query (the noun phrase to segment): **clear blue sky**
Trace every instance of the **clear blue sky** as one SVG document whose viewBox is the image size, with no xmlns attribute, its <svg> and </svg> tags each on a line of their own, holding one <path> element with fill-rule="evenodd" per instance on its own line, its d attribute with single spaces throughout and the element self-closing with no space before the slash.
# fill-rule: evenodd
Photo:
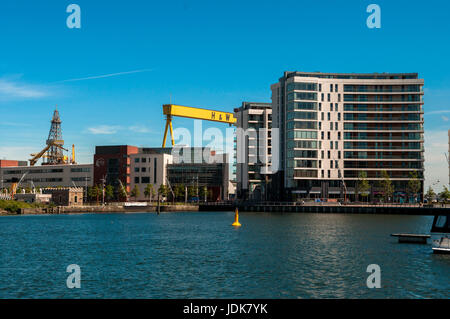
<svg viewBox="0 0 450 319">
<path fill-rule="evenodd" d="M 448 183 L 448 172 L 443 153 L 447 151 L 447 131 L 449 127 L 450 73 L 449 51 L 450 45 L 449 1 L 283 1 L 134 1 L 52 0 L 44 1 L 2 0 L 0 6 L 0 158 L 27 159 L 30 152 L 38 151 L 44 146 L 53 109 L 57 103 L 63 122 L 63 136 L 67 145 L 76 144 L 80 162 L 91 162 L 95 144 L 128 144 L 140 146 L 160 146 L 164 125 L 161 105 L 169 102 L 171 94 L 174 103 L 232 111 L 244 101 L 270 102 L 270 87 L 286 70 L 334 72 L 417 72 L 425 81 L 426 176 L 428 185 L 440 178 L 441 184 Z M 81 6 L 81 29 L 68 29 L 66 25 L 66 8 L 71 2 Z M 371 2 L 381 6 L 381 29 L 368 29 L 366 8 Z M 174 126 L 192 128 L 192 121 L 177 119 Z M 68 81 L 88 77 L 93 79 Z M 94 77 L 112 74 L 116 76 Z M 141 72 L 117 74 L 132 71 Z"/>
</svg>

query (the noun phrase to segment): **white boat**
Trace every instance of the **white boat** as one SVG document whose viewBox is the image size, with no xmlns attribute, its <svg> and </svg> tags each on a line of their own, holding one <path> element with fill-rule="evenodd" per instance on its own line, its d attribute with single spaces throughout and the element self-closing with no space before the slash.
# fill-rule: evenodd
<svg viewBox="0 0 450 319">
<path fill-rule="evenodd" d="M 450 213 L 445 215 L 437 215 L 434 217 L 433 224 L 431 230 L 431 234 L 432 248 L 434 253 L 441 253 L 450 254 Z"/>
</svg>

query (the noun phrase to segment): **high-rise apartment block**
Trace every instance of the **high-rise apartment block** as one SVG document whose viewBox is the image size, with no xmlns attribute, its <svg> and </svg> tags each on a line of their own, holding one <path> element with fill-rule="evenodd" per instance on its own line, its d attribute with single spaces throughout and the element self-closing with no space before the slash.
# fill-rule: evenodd
<svg viewBox="0 0 450 319">
<path fill-rule="evenodd" d="M 238 129 L 236 132 L 236 172 L 237 192 L 238 198 L 244 199 L 265 200 L 269 198 L 269 190 L 271 182 L 271 175 L 270 166 L 272 155 L 272 138 L 271 134 L 272 120 L 272 103 L 267 103 L 243 102 L 242 105 L 234 110 L 237 121 L 236 125 Z"/>
<path fill-rule="evenodd" d="M 384 192 L 380 182 L 384 180 L 387 172 L 394 187 L 393 201 L 408 201 L 408 182 L 415 173 L 421 184 L 420 199 L 423 198 L 424 149 L 423 144 L 423 80 L 418 78 L 418 73 L 381 73 L 359 74 L 307 72 L 285 72 L 278 82 L 271 86 L 272 98 L 273 129 L 279 129 L 279 141 L 271 141 L 280 145 L 279 168 L 280 187 L 284 189 L 285 199 L 312 198 L 346 198 L 355 199 L 359 183 L 365 174 L 370 186 L 370 198 L 373 199 Z"/>
</svg>

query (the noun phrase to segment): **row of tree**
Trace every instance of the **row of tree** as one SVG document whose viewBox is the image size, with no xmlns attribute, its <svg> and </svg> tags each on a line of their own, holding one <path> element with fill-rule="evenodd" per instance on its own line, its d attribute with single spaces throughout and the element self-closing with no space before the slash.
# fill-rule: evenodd
<svg viewBox="0 0 450 319">
<path fill-rule="evenodd" d="M 185 200 L 186 190 L 187 192 L 187 197 L 190 198 L 198 196 L 199 198 L 212 197 L 212 191 L 207 189 L 207 187 L 198 187 L 190 186 L 186 187 L 182 184 L 179 184 L 174 187 L 173 191 L 175 198 L 171 198 L 172 200 L 183 201 Z M 124 200 L 129 196 L 135 200 L 142 194 L 137 184 L 129 193 L 123 188 L 119 187 L 115 190 L 113 186 L 107 185 L 104 191 L 104 199 L 107 201 L 120 200 Z M 145 197 L 150 201 L 152 201 L 158 193 L 161 197 L 172 197 L 172 192 L 168 186 L 161 184 L 157 190 L 155 189 L 153 184 L 147 184 L 144 190 Z M 103 191 L 101 185 L 96 185 L 91 187 L 88 187 L 87 196 L 90 201 L 95 201 L 100 202 L 103 198 Z"/>
<path fill-rule="evenodd" d="M 391 180 L 389 175 L 384 169 L 381 173 L 383 179 L 379 181 L 376 186 L 382 190 L 382 198 L 384 202 L 388 202 L 392 200 L 395 189 L 394 185 Z M 370 194 L 370 189 L 371 187 L 367 179 L 367 172 L 361 170 L 359 173 L 357 185 L 356 190 L 356 195 L 358 195 L 368 199 L 368 197 Z M 410 178 L 408 182 L 407 189 L 416 199 L 421 188 L 421 183 L 419 179 L 416 171 L 412 171 L 414 172 L 410 172 Z"/>
</svg>

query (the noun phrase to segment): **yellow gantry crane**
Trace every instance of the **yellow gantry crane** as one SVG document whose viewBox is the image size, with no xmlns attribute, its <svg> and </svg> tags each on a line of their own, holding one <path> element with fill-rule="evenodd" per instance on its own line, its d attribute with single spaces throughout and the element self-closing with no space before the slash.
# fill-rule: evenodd
<svg viewBox="0 0 450 319">
<path fill-rule="evenodd" d="M 235 118 L 233 113 L 212 110 L 171 104 L 163 105 L 163 114 L 166 115 L 166 123 L 163 141 L 162 146 L 164 149 L 166 142 L 167 134 L 170 127 L 170 130 L 172 146 L 175 145 L 173 131 L 172 120 L 173 116 L 180 117 L 212 121 L 217 122 L 227 123 L 230 125 L 236 124 L 237 119 Z"/>
<path fill-rule="evenodd" d="M 45 148 L 38 153 L 29 155 L 33 157 L 28 161 L 30 162 L 30 166 L 34 166 L 38 160 L 42 157 L 46 157 L 45 156 L 44 154 L 53 146 L 65 151 L 69 151 L 62 146 L 65 143 L 62 141 L 50 141 Z M 63 163 L 65 160 L 64 158 Z"/>
</svg>

